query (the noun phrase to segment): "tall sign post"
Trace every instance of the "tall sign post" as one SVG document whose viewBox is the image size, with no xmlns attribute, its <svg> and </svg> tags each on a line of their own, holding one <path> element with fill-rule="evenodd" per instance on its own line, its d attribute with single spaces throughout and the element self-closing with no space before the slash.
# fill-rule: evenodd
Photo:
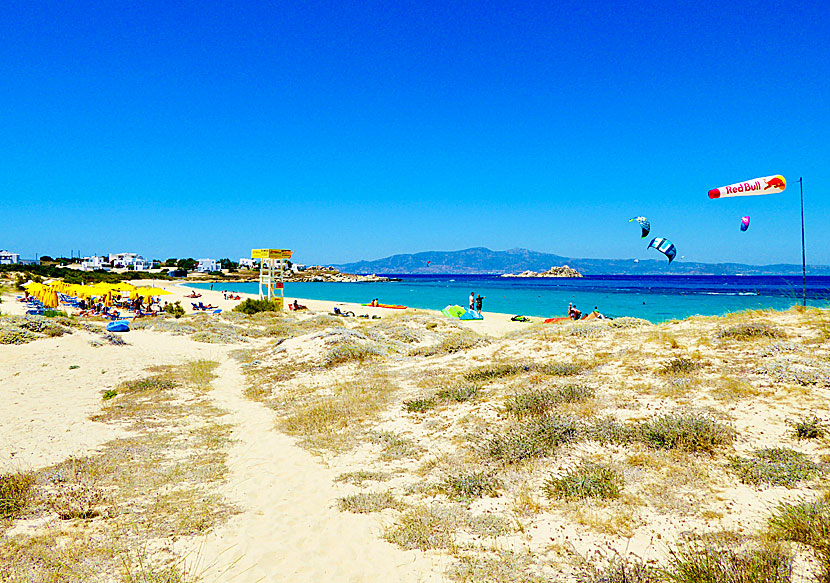
<svg viewBox="0 0 830 583">
<path fill-rule="evenodd" d="M 276 303 L 278 311 L 284 308 L 283 280 L 284 262 L 292 257 L 293 251 L 285 249 L 252 249 L 251 259 L 260 259 L 259 295 L 259 299 L 267 299 Z"/>
</svg>

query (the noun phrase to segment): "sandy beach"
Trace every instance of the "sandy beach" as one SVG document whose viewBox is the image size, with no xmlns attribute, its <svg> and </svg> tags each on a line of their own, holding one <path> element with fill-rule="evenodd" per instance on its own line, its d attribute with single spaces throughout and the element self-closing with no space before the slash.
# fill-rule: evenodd
<svg viewBox="0 0 830 583">
<path fill-rule="evenodd" d="M 221 292 L 200 290 L 200 301 L 221 307 L 222 315 L 191 314 L 189 288 L 172 282 L 154 283 L 173 292 L 162 299 L 188 307 L 186 317 L 138 318 L 128 334 L 105 334 L 102 320 L 69 318 L 22 318 L 23 306 L 8 292 L 0 305 L 0 338 L 25 337 L 26 343 L 0 345 L 0 473 L 31 476 L 28 503 L 3 517 L 0 580 L 74 580 L 93 575 L 105 581 L 175 572 L 189 581 L 494 581 L 597 580 L 621 563 L 670 566 L 685 543 L 716 544 L 722 552 L 751 552 L 780 505 L 820 498 L 825 487 L 830 445 L 822 426 L 830 417 L 826 399 L 830 376 L 830 314 L 817 309 L 755 312 L 654 324 L 634 319 L 548 325 L 511 322 L 509 315 L 486 313 L 483 321 L 457 322 L 425 310 L 396 310 L 300 299 L 309 311 L 239 315 Z M 821 557 L 779 535 L 780 549 L 800 577 L 821 568 Z M 370 318 L 330 316 L 335 305 Z M 579 491 L 587 482 L 599 484 L 596 491 Z"/>
</svg>

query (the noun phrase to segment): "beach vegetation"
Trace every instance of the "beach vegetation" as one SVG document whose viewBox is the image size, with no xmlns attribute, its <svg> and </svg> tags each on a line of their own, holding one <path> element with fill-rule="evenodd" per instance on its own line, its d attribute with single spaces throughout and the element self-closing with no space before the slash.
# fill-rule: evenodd
<svg viewBox="0 0 830 583">
<path fill-rule="evenodd" d="M 348 511 L 354 513 L 362 513 L 364 514 L 378 512 L 388 509 L 402 510 L 405 506 L 400 500 L 395 497 L 390 490 L 379 492 L 365 492 L 338 498 L 337 503 L 340 511 Z"/>
<path fill-rule="evenodd" d="M 338 475 L 335 479 L 336 482 L 343 482 L 352 484 L 361 487 L 365 481 L 376 481 L 380 482 L 387 481 L 392 477 L 390 473 L 364 470 L 357 470 L 359 471 L 348 472 Z"/>
<path fill-rule="evenodd" d="M 729 467 L 737 476 L 742 483 L 757 485 L 766 484 L 780 486 L 795 487 L 799 482 L 810 479 L 821 473 L 823 467 L 811 461 L 806 454 L 786 448 L 760 448 L 752 452 L 749 457 L 732 457 L 729 462 Z"/>
<path fill-rule="evenodd" d="M 786 333 L 782 330 L 767 322 L 761 321 L 754 321 L 746 323 L 739 323 L 720 330 L 717 334 L 717 338 L 744 341 L 763 339 L 773 339 L 786 338 Z"/>
<path fill-rule="evenodd" d="M 407 457 L 413 457 L 417 455 L 418 451 L 413 442 L 391 431 L 371 431 L 369 434 L 369 439 L 371 443 L 381 446 L 382 450 L 381 455 L 381 459 L 386 461 L 395 460 Z"/>
<path fill-rule="evenodd" d="M 702 365 L 696 360 L 688 358 L 675 358 L 664 364 L 659 368 L 659 373 L 663 375 L 685 375 L 693 373 L 700 369 Z"/>
<path fill-rule="evenodd" d="M 586 564 L 582 566 L 583 573 L 580 580 L 584 583 L 671 583 L 665 571 L 637 557 L 627 557 L 615 556 L 609 561 L 604 561 L 602 565 Z M 720 583 L 720 580 L 712 580 L 705 583 Z"/>
<path fill-rule="evenodd" d="M 337 343 L 328 350 L 323 360 L 325 366 L 332 367 L 342 364 L 353 362 L 361 363 L 368 360 L 380 358 L 387 355 L 386 351 L 379 345 L 371 342 L 349 341 Z"/>
<path fill-rule="evenodd" d="M 769 536 L 775 540 L 794 542 L 808 547 L 814 554 L 819 563 L 821 569 L 816 580 L 824 582 L 830 580 L 830 502 L 825 498 L 811 501 L 805 500 L 794 503 L 781 503 L 771 514 L 768 520 Z"/>
<path fill-rule="evenodd" d="M 720 423 L 708 415 L 701 412 L 689 411 L 682 411 L 660 415 L 648 421 L 641 422 L 636 430 L 640 440 L 647 445 L 655 449 L 675 449 L 697 453 L 713 453 L 718 448 L 732 443 L 734 432 L 731 428 Z"/>
<path fill-rule="evenodd" d="M 484 337 L 470 330 L 464 329 L 455 331 L 443 338 L 438 342 L 432 345 L 417 347 L 411 351 L 411 355 L 416 356 L 431 356 L 456 353 L 487 345 L 491 342 Z"/>
<path fill-rule="evenodd" d="M 457 562 L 449 571 L 450 578 L 459 583 L 548 583 L 549 578 L 533 572 L 532 558 L 525 554 L 521 554 L 508 550 L 498 549 L 487 553 L 471 553 L 462 555 Z"/>
<path fill-rule="evenodd" d="M 826 433 L 826 426 L 825 422 L 814 415 L 788 421 L 792 428 L 794 436 L 799 440 L 810 439 L 817 439 L 823 437 Z"/>
<path fill-rule="evenodd" d="M 178 319 L 186 315 L 184 308 L 181 305 L 181 301 L 177 301 L 173 303 L 168 303 L 164 308 L 165 313 L 169 314 L 173 316 Z"/>
<path fill-rule="evenodd" d="M 34 476 L 28 472 L 17 471 L 10 473 L 0 474 L 0 518 L 15 518 L 19 516 L 30 499 L 30 493 L 35 481 Z"/>
<path fill-rule="evenodd" d="M 418 398 L 404 401 L 404 409 L 408 412 L 413 412 L 422 413 L 435 408 L 437 403 L 435 398 Z"/>
<path fill-rule="evenodd" d="M 464 383 L 442 388 L 436 392 L 436 397 L 442 401 L 448 402 L 452 401 L 458 403 L 472 401 L 480 394 L 480 388 L 474 384 Z"/>
<path fill-rule="evenodd" d="M 553 414 L 541 417 L 535 417 L 526 421 L 522 420 L 509 426 L 506 430 L 484 440 L 482 453 L 488 458 L 508 463 L 514 463 L 529 459 L 546 457 L 552 455 L 561 445 L 575 441 L 582 437 L 583 431 L 579 423 L 570 417 Z"/>
<path fill-rule="evenodd" d="M 416 549 L 426 551 L 433 549 L 443 549 L 455 553 L 459 548 L 455 537 L 467 533 L 480 537 L 492 538 L 510 532 L 512 527 L 503 518 L 490 514 L 475 516 L 458 504 L 450 503 L 443 504 L 434 503 L 411 506 L 399 516 L 394 525 L 388 528 L 384 535 L 385 539 L 405 549 Z"/>
<path fill-rule="evenodd" d="M 755 547 L 743 548 L 725 547 L 709 543 L 697 542 L 684 545 L 672 554 L 669 564 L 658 581 L 669 583 L 790 583 L 793 569 L 793 558 L 779 545 L 765 543 Z"/>
<path fill-rule="evenodd" d="M 468 501 L 477 498 L 481 498 L 485 496 L 496 497 L 501 486 L 501 482 L 494 473 L 484 470 L 476 472 L 464 473 L 449 476 L 443 480 L 439 486 L 439 490 L 447 494 L 450 499 L 461 501 Z"/>
<path fill-rule="evenodd" d="M 542 387 L 509 396 L 504 405 L 504 410 L 518 417 L 545 415 L 558 405 L 584 402 L 593 397 L 595 393 L 593 389 L 585 385 L 569 385 L 554 387 Z"/>
<path fill-rule="evenodd" d="M 545 483 L 543 489 L 546 495 L 550 498 L 578 499 L 593 498 L 609 499 L 619 497 L 623 482 L 623 476 L 609 465 L 591 462 L 584 462 L 580 465 L 560 476 L 551 476 Z"/>
<path fill-rule="evenodd" d="M 248 315 L 252 315 L 262 312 L 278 312 L 278 306 L 276 302 L 268 299 L 254 299 L 248 298 L 233 308 L 233 311 Z"/>
</svg>

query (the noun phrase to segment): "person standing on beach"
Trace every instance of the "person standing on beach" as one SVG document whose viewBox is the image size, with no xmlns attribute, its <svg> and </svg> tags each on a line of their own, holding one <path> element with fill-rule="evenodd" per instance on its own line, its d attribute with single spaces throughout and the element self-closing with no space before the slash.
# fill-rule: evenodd
<svg viewBox="0 0 830 583">
<path fill-rule="evenodd" d="M 475 293 L 473 292 L 472 291 L 469 297 L 469 309 L 474 311 L 475 307 Z"/>
<path fill-rule="evenodd" d="M 481 315 L 482 307 L 485 296 L 481 296 L 480 293 L 475 300 L 476 310 L 479 315 Z"/>
</svg>

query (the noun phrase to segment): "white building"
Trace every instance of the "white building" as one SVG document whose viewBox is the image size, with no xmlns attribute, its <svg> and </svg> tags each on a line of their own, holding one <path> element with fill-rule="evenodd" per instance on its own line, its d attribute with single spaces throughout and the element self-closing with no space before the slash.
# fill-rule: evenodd
<svg viewBox="0 0 830 583">
<path fill-rule="evenodd" d="M 10 252 L 3 249 L 0 253 L 0 264 L 16 264 L 20 263 L 20 258 L 19 254 Z"/>
<path fill-rule="evenodd" d="M 240 258 L 238 263 L 240 268 L 251 269 L 255 269 L 257 266 L 257 260 L 249 258 Z"/>
<path fill-rule="evenodd" d="M 197 272 L 211 272 L 220 270 L 220 266 L 218 261 L 214 259 L 204 258 L 198 260 L 198 263 L 196 269 Z"/>
<path fill-rule="evenodd" d="M 152 266 L 152 262 L 141 256 L 135 253 L 120 253 L 118 254 L 109 254 L 108 258 L 111 265 L 116 268 L 125 268 L 132 267 L 134 270 L 141 271 L 149 270 Z"/>
<path fill-rule="evenodd" d="M 101 256 L 93 256 L 89 257 L 85 257 L 81 263 L 81 269 L 84 271 L 89 271 L 109 269 L 110 265 L 107 257 Z"/>
</svg>

